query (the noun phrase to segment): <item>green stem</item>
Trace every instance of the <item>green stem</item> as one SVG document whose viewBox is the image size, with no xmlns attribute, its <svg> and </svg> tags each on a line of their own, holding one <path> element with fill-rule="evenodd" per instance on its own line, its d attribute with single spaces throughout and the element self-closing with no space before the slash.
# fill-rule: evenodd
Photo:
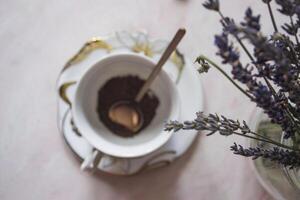
<svg viewBox="0 0 300 200">
<path fill-rule="evenodd" d="M 292 25 L 294 29 L 295 27 L 294 22 L 292 16 L 290 16 L 291 25 Z M 299 41 L 296 33 L 294 35 L 297 45 L 299 45 Z"/>
<path fill-rule="evenodd" d="M 267 3 L 269 12 L 271 19 L 274 29 L 275 32 L 278 32 L 278 30 L 275 20 L 272 10 L 270 3 L 271 2 Z"/>
<path fill-rule="evenodd" d="M 246 134 L 233 131 L 230 133 L 240 136 L 245 137 L 256 140 L 263 142 L 269 143 L 277 146 L 280 147 L 291 150 L 300 152 L 300 149 L 293 147 L 288 146 L 278 142 L 265 137 L 264 138 L 260 137 L 256 137 L 252 136 Z M 185 129 L 184 124 L 181 124 L 181 127 L 178 129 L 186 130 L 188 130 L 186 129 Z M 193 127 L 189 127 L 188 129 L 191 129 L 197 130 L 200 131 L 194 127 L 196 126 Z M 251 134 L 255 134 L 257 136 L 262 136 L 254 132 L 251 132 Z M 220 132 L 220 129 L 218 129 L 216 130 Z"/>
<path fill-rule="evenodd" d="M 222 19 L 225 20 L 225 18 L 221 11 L 218 11 L 219 14 Z"/>
<path fill-rule="evenodd" d="M 300 136 L 300 128 L 298 122 L 296 121 L 295 120 L 292 114 L 288 108 L 286 108 L 285 111 L 288 116 L 293 123 L 294 126 L 295 124 L 297 131 L 296 129 L 296 134 L 297 132 Z M 294 137 L 293 136 L 293 141 L 296 141 Z"/>
<path fill-rule="evenodd" d="M 267 140 L 272 140 L 270 138 L 259 134 L 251 131 L 250 133 L 258 137 L 260 137 Z"/>
<path fill-rule="evenodd" d="M 273 140 L 260 138 L 251 136 L 236 132 L 232 132 L 233 134 L 249 138 L 257 140 L 264 142 L 270 143 L 280 147 L 295 151 L 300 151 L 300 149 L 295 148 L 291 147 L 285 145 L 280 143 Z"/>
<path fill-rule="evenodd" d="M 246 47 L 243 43 L 240 38 L 237 37 L 239 36 L 234 35 L 236 39 L 245 52 L 252 62 L 254 62 L 254 59 Z"/>
<path fill-rule="evenodd" d="M 248 94 L 245 90 L 238 85 L 228 74 L 219 67 L 216 63 L 212 61 L 208 58 L 202 55 L 200 55 L 199 58 L 204 60 L 206 61 L 213 66 L 220 72 L 235 86 L 243 93 L 253 101 L 254 100 L 252 96 Z"/>
</svg>

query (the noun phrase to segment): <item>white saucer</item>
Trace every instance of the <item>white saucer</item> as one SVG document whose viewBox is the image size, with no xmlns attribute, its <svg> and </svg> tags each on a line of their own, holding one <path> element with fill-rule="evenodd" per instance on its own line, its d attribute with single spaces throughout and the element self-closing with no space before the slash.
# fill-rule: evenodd
<svg viewBox="0 0 300 200">
<path fill-rule="evenodd" d="M 72 88 L 72 84 L 78 80 L 85 71 L 104 56 L 109 53 L 124 52 L 129 52 L 142 53 L 157 61 L 168 42 L 160 40 L 149 40 L 147 34 L 140 32 L 131 34 L 127 32 L 119 32 L 111 36 L 104 38 L 94 38 L 87 42 L 77 54 L 66 64 L 59 77 L 57 86 L 59 95 L 58 102 L 58 126 L 64 137 L 66 142 L 75 154 L 81 159 L 83 159 L 92 153 L 93 147 L 76 131 L 76 127 L 72 125 L 72 118 L 68 101 L 65 96 L 74 92 L 74 88 Z M 127 159 L 113 157 L 105 155 L 99 164 L 98 169 L 104 172 L 117 175 L 131 175 L 142 171 L 167 165 L 183 154 L 191 145 L 197 135 L 196 131 L 178 131 L 180 132 L 174 133 L 172 137 L 166 144 L 156 151 L 143 157 Z M 164 67 L 164 68 L 173 81 L 177 83 L 181 104 L 181 116 L 179 120 L 191 120 L 195 118 L 195 112 L 203 110 L 202 85 L 200 81 L 198 73 L 191 62 L 177 51 L 171 57 Z"/>
</svg>

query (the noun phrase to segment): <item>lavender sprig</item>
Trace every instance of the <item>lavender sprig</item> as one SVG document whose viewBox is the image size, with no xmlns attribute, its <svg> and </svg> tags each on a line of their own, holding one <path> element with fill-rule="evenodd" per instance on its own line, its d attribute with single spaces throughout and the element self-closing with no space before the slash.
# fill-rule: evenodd
<svg viewBox="0 0 300 200">
<path fill-rule="evenodd" d="M 166 131 L 174 131 L 176 132 L 180 130 L 190 130 L 205 131 L 209 131 L 208 136 L 215 134 L 217 131 L 221 135 L 225 136 L 234 135 L 238 135 L 240 136 L 258 140 L 263 142 L 267 142 L 284 148 L 293 150 L 300 151 L 299 149 L 295 149 L 293 148 L 277 142 L 269 138 L 256 133 L 250 130 L 250 129 L 244 120 L 241 124 L 238 120 L 229 119 L 223 116 L 220 117 L 216 114 L 210 114 L 207 116 L 202 112 L 198 112 L 195 120 L 189 121 L 180 122 L 176 121 L 170 121 L 165 124 L 164 129 Z"/>
<path fill-rule="evenodd" d="M 241 35 L 241 37 L 246 38 L 255 46 L 255 54 L 256 59 L 255 63 L 258 67 L 260 74 L 265 69 L 270 66 L 267 62 L 272 61 L 277 64 L 272 70 L 268 68 L 269 78 L 282 87 L 287 89 L 286 92 L 289 92 L 289 99 L 298 106 L 298 104 L 300 97 L 294 93 L 299 94 L 300 89 L 298 80 L 298 75 L 296 67 L 291 65 L 290 59 L 285 56 L 280 48 L 273 44 L 256 29 L 249 27 L 239 27 L 233 23 L 227 24 L 226 30 L 231 31 L 235 35 Z M 285 137 L 287 138 L 294 135 L 295 132 L 299 127 L 291 115 L 289 110 L 281 104 L 282 100 L 266 79 L 267 87 L 255 81 L 254 76 L 251 72 L 245 68 L 243 68 L 239 61 L 237 56 L 234 57 L 230 55 L 238 55 L 233 53 L 229 53 L 226 51 L 232 51 L 232 44 L 228 44 L 228 39 L 224 39 L 224 33 L 222 34 L 223 40 L 217 39 L 222 43 L 216 43 L 220 50 L 217 54 L 222 57 L 224 63 L 230 63 L 232 66 L 232 73 L 235 78 L 243 83 L 246 83 L 249 88 L 249 92 L 255 95 L 255 101 L 259 107 L 263 108 L 272 120 L 282 126 L 286 133 Z M 294 74 L 293 71 L 289 68 L 295 68 Z M 220 36 L 216 36 L 216 38 L 221 38 Z M 235 62 L 229 62 L 233 60 L 233 57 Z M 264 65 L 264 69 L 260 67 Z M 286 84 L 282 84 L 284 80 Z M 293 81 L 287 81 L 289 80 L 295 80 Z M 230 57 L 230 59 L 225 56 Z"/>
<path fill-rule="evenodd" d="M 272 9 L 270 4 L 271 0 L 262 0 L 268 7 L 270 16 L 275 32 L 268 37 L 264 36 L 261 32 L 260 15 L 254 15 L 250 8 L 246 9 L 244 20 L 238 25 L 231 19 L 222 14 L 218 0 L 208 0 L 202 5 L 208 9 L 217 12 L 221 18 L 221 22 L 224 28 L 222 34 L 215 35 L 215 43 L 218 48 L 217 54 L 222 58 L 222 63 L 231 65 L 232 71 L 233 79 L 215 63 L 204 56 L 199 56 L 196 61 L 200 64 L 199 73 L 207 72 L 212 65 L 229 80 L 242 92 L 260 107 L 267 113 L 272 122 L 280 125 L 284 133 L 284 139 L 292 137 L 294 144 L 297 144 L 297 139 L 300 135 L 300 46 L 297 34 L 300 27 L 300 1 L 292 0 L 275 0 L 279 7 L 279 12 L 289 17 L 290 22 L 283 24 L 282 28 L 287 34 L 295 37 L 294 42 L 286 35 L 279 33 Z M 235 144 L 230 148 L 234 153 L 255 159 L 261 157 L 269 159 L 291 168 L 300 166 L 300 149 L 295 145 L 292 147 L 284 145 L 265 136 L 260 135 L 250 130 L 246 123 L 232 120 L 225 117 L 211 114 L 207 116 L 199 112 L 195 120 L 182 122 L 174 121 L 168 122 L 165 126 L 165 130 L 171 131 L 186 130 L 202 130 L 209 131 L 208 136 L 218 132 L 223 136 L 237 135 L 269 143 L 277 146 L 270 150 L 266 150 L 259 148 L 252 148 L 246 149 L 239 145 Z M 249 58 L 251 62 L 245 65 L 240 62 L 240 56 L 237 49 L 230 40 L 229 35 L 235 38 Z M 253 56 L 244 44 L 244 40 L 248 40 L 254 47 Z M 248 90 L 243 89 L 236 81 L 243 83 Z M 276 91 L 273 87 L 274 83 L 277 86 Z M 264 79 L 265 85 L 259 80 Z M 281 148 L 289 149 L 290 151 Z"/>
<path fill-rule="evenodd" d="M 277 147 L 273 147 L 272 149 L 268 149 L 268 150 L 257 147 L 255 148 L 245 148 L 240 145 L 237 145 L 235 142 L 234 145 L 230 147 L 230 150 L 234 152 L 234 154 L 241 155 L 247 157 L 252 157 L 252 159 L 256 159 L 260 157 L 268 159 L 272 160 L 270 161 L 275 161 L 280 164 L 291 169 L 298 167 L 300 167 L 300 153 L 298 152 L 281 149 Z"/>
<path fill-rule="evenodd" d="M 295 111 L 300 105 L 300 96 L 296 94 L 300 94 L 300 86 L 299 75 L 300 69 L 298 65 L 299 62 L 295 48 L 292 42 L 286 36 L 279 34 L 273 35 L 274 44 L 270 43 L 268 39 L 259 33 L 254 33 L 246 29 L 240 29 L 239 30 L 244 34 L 244 37 L 248 38 L 255 47 L 255 55 L 257 59 L 257 63 L 266 67 L 265 69 L 268 68 L 268 78 L 281 88 L 281 91 L 285 92 L 288 97 L 289 101 L 293 102 L 296 106 Z M 287 107 L 291 108 L 294 106 L 290 105 Z M 282 107 L 283 111 L 287 108 Z M 299 116 L 300 112 L 295 114 Z M 287 109 L 286 114 L 289 112 Z"/>
<path fill-rule="evenodd" d="M 293 135 L 295 131 L 295 127 L 290 123 L 289 116 L 284 112 L 284 108 L 282 105 L 282 100 L 277 98 L 275 99 L 272 94 L 268 87 L 257 81 L 252 73 L 251 69 L 243 67 L 239 59 L 239 55 L 234 49 L 232 43 L 229 43 L 228 36 L 225 32 L 221 35 L 217 35 L 215 38 L 215 43 L 219 49 L 218 53 L 223 59 L 224 64 L 228 63 L 232 65 L 232 70 L 233 78 L 236 79 L 242 83 L 246 84 L 248 88 L 248 93 L 250 93 L 254 102 L 260 107 L 264 109 L 265 111 L 274 122 L 282 125 L 286 133 L 287 138 Z M 264 58 L 267 55 L 263 54 Z"/>
<path fill-rule="evenodd" d="M 166 131 L 170 131 L 172 130 L 177 131 L 181 129 L 187 130 L 191 129 L 200 130 L 204 130 L 209 131 L 211 132 L 207 135 L 211 135 L 218 131 L 221 135 L 230 135 L 237 131 L 242 134 L 252 133 L 251 132 L 251 131 L 244 120 L 242 124 L 238 120 L 234 121 L 236 120 L 229 119 L 223 116 L 220 117 L 216 114 L 210 114 L 207 116 L 204 115 L 203 112 L 198 112 L 196 113 L 197 117 L 195 120 L 191 121 L 185 121 L 184 123 L 180 123 L 177 121 L 173 121 L 165 125 L 165 129 Z"/>
</svg>

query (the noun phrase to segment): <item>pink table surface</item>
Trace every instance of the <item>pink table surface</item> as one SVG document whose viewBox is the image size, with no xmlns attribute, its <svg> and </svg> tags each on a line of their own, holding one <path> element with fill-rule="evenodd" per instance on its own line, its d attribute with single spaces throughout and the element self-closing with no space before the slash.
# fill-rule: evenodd
<svg viewBox="0 0 300 200">
<path fill-rule="evenodd" d="M 180 25 L 186 27 L 188 32 L 180 46 L 183 53 L 191 59 L 202 53 L 214 58 L 216 49 L 213 45 L 213 35 L 221 30 L 216 14 L 205 10 L 201 5 L 202 0 L 147 0 L 94 0 L 78 1 L 66 0 L 62 1 L 14 0 L 7 1 L 1 0 L 0 5 L 0 42 L 1 46 L 0 63 L 0 200 L 28 199 L 33 200 L 60 199 L 64 200 L 101 199 L 121 200 L 134 199 L 206 199 L 210 200 L 219 199 L 267 200 L 271 198 L 260 185 L 251 169 L 248 159 L 235 156 L 228 150 L 234 141 L 245 143 L 244 139 L 232 137 L 227 138 L 217 135 L 209 137 L 199 136 L 193 146 L 185 155 L 168 167 L 129 177 L 120 177 L 103 174 L 92 175 L 79 170 L 79 164 L 63 141 L 56 124 L 56 79 L 63 65 L 81 46 L 89 38 L 96 35 L 105 35 L 118 30 L 127 30 L 132 31 L 144 29 L 154 38 L 170 38 Z M 205 112 L 218 112 L 230 117 L 248 120 L 254 107 L 252 103 L 219 74 L 214 69 L 199 78 L 203 81 L 205 96 Z M 267 32 L 272 31 L 266 8 L 259 1 L 247 0 L 222 0 L 221 4 L 225 14 L 230 14 L 237 19 L 242 17 L 244 9 L 250 5 L 258 12 L 263 12 L 262 21 L 266 25 L 263 30 Z M 285 19 L 275 17 L 280 21 Z M 228 72 L 231 67 L 225 67 Z M 193 92 L 189 98 L 193 98 Z"/>
</svg>

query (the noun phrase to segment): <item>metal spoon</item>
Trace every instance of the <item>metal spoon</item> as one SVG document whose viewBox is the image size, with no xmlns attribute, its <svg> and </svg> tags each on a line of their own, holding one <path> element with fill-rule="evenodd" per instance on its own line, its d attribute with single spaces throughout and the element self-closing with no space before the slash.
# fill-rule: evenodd
<svg viewBox="0 0 300 200">
<path fill-rule="evenodd" d="M 185 34 L 185 29 L 179 29 L 166 49 L 162 55 L 160 59 L 147 79 L 143 86 L 138 93 L 133 102 L 125 101 L 121 101 L 117 102 L 110 107 L 109 112 L 109 118 L 115 123 L 124 127 L 124 131 L 129 131 L 133 134 L 140 130 L 141 127 L 143 126 L 144 120 L 143 114 L 139 106 L 139 103 L 142 99 L 161 70 L 163 66 L 177 46 Z"/>
</svg>

